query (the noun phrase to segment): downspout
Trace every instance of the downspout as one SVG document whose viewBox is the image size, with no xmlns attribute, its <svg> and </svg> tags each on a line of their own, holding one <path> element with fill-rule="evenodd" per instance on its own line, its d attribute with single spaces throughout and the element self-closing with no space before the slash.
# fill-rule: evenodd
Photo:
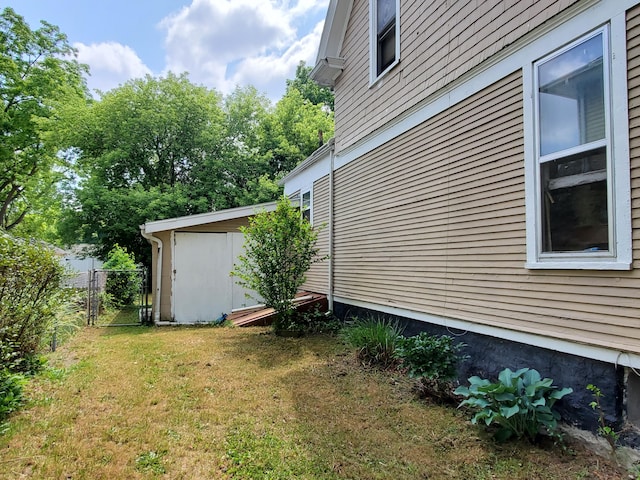
<svg viewBox="0 0 640 480">
<path fill-rule="evenodd" d="M 334 229 L 334 161 L 335 143 L 331 145 L 330 152 L 329 192 L 329 258 L 328 299 L 328 308 L 332 313 L 334 310 Z"/>
<path fill-rule="evenodd" d="M 144 224 L 140 227 L 142 236 L 153 244 L 154 241 L 158 246 L 157 256 L 156 277 L 156 287 L 154 297 L 153 309 L 154 313 L 154 323 L 158 324 L 160 320 L 160 302 L 162 275 L 162 266 L 163 244 L 162 240 L 150 234 L 146 233 Z"/>
</svg>

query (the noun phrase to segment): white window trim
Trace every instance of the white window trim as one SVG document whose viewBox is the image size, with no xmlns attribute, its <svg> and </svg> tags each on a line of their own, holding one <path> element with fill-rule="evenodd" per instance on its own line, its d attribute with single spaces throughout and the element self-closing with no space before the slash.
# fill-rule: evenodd
<svg viewBox="0 0 640 480">
<path fill-rule="evenodd" d="M 377 71 L 377 10 L 376 8 L 377 4 L 376 0 L 369 0 L 369 15 L 370 23 L 369 27 L 370 39 L 369 43 L 370 47 L 370 59 L 369 63 L 370 69 L 370 87 L 374 86 L 382 78 L 399 63 L 400 59 L 400 0 L 395 0 L 396 17 L 395 30 L 395 60 L 384 70 L 378 76 Z"/>
<path fill-rule="evenodd" d="M 300 189 L 300 211 L 302 217 L 303 209 L 303 199 L 305 194 L 309 192 L 309 222 L 313 227 L 313 190 L 312 186 L 307 186 L 307 187 Z"/>
<path fill-rule="evenodd" d="M 608 74 L 610 94 L 610 153 L 608 159 L 608 181 L 610 221 L 613 229 L 609 252 L 541 253 L 540 223 L 541 217 L 538 165 L 536 154 L 536 129 L 534 83 L 534 61 L 523 69 L 524 105 L 525 188 L 527 259 L 525 267 L 529 269 L 577 269 L 600 270 L 630 270 L 632 262 L 631 205 L 627 84 L 626 25 L 625 16 L 621 14 L 612 18 L 609 24 L 609 70 Z M 590 33 L 585 30 L 584 35 L 574 38 L 566 38 L 564 44 L 549 45 L 544 52 L 546 56 L 573 42 L 587 37 Z"/>
</svg>

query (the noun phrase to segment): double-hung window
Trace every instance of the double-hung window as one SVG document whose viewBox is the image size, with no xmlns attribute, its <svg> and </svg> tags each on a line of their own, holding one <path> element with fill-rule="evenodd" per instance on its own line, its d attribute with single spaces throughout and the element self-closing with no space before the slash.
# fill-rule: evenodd
<svg viewBox="0 0 640 480">
<path fill-rule="evenodd" d="M 533 63 L 533 124 L 534 128 L 533 157 L 533 171 L 535 178 L 535 208 L 528 211 L 528 229 L 532 230 L 528 238 L 528 268 L 566 268 L 617 269 L 630 268 L 630 227 L 624 217 L 628 214 L 623 206 L 629 201 L 628 188 L 622 179 L 629 178 L 615 168 L 628 169 L 628 146 L 614 143 L 616 129 L 626 128 L 626 121 L 617 126 L 612 114 L 613 96 L 620 95 L 625 99 L 626 80 L 613 78 L 611 47 L 609 27 L 605 26 L 580 38 Z M 528 195 L 528 202 L 533 201 L 532 195 Z M 529 217 L 535 211 L 534 219 Z"/>
<path fill-rule="evenodd" d="M 370 73 L 372 83 L 394 66 L 399 60 L 399 0 L 371 0 L 370 7 L 370 30 L 371 34 Z"/>
<path fill-rule="evenodd" d="M 301 200 L 301 212 L 302 218 L 312 223 L 312 206 L 311 189 L 302 193 Z"/>
</svg>

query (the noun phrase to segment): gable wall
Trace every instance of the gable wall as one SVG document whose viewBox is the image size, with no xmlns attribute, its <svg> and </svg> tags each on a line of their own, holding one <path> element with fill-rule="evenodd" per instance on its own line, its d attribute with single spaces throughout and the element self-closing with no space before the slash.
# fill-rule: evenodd
<svg viewBox="0 0 640 480">
<path fill-rule="evenodd" d="M 638 235 L 640 224 L 640 110 L 640 82 L 634 78 L 630 102 L 634 105 L 632 118 L 634 225 L 634 271 L 589 271 L 526 270 L 523 121 L 523 89 L 521 72 L 516 72 L 336 171 L 335 176 L 335 233 L 335 297 L 412 310 L 423 313 L 640 353 L 640 300 L 637 294 L 640 284 L 640 239 Z M 630 31 L 630 52 L 638 49 L 634 26 Z M 638 23 L 636 15 L 629 25 Z"/>
<path fill-rule="evenodd" d="M 429 2 L 413 0 L 401 0 L 401 34 L 400 63 L 370 89 L 369 84 L 369 0 L 354 0 L 353 7 L 341 53 L 346 61 L 345 69 L 337 81 L 335 91 L 336 152 L 339 152 L 393 119 L 456 79 L 562 10 L 578 2 L 574 0 L 502 1 L 450 0 L 436 0 Z"/>
</svg>

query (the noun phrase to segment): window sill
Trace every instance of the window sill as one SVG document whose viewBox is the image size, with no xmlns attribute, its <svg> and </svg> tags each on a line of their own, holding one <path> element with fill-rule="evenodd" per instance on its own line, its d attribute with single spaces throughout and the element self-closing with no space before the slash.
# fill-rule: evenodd
<svg viewBox="0 0 640 480">
<path fill-rule="evenodd" d="M 532 270 L 601 270 L 623 271 L 632 269 L 632 264 L 628 262 L 612 260 L 604 260 L 600 259 L 590 261 L 586 259 L 564 260 L 550 260 L 546 261 L 525 262 L 525 268 Z"/>
<path fill-rule="evenodd" d="M 400 63 L 400 59 L 396 60 L 385 69 L 381 74 L 374 78 L 373 75 L 370 80 L 369 88 L 372 88 L 382 81 L 385 76 Z"/>
</svg>

